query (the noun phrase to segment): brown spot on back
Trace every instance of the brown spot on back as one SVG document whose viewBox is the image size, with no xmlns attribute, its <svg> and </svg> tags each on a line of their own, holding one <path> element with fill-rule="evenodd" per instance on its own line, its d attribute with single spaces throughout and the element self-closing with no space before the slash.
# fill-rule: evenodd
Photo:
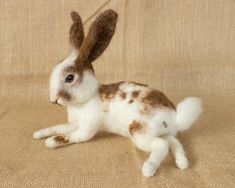
<svg viewBox="0 0 235 188">
<path fill-rule="evenodd" d="M 133 121 L 129 126 L 129 131 L 131 135 L 132 135 L 137 132 L 140 133 L 144 133 L 145 131 L 144 126 L 140 123 L 136 121 Z"/>
<path fill-rule="evenodd" d="M 58 136 L 54 137 L 55 142 L 59 144 L 65 144 L 69 142 L 69 140 L 63 136 Z"/>
<path fill-rule="evenodd" d="M 117 82 L 119 83 L 115 83 L 107 85 L 101 85 L 99 88 L 99 92 L 102 100 L 106 99 L 110 99 L 114 98 L 119 89 L 120 85 L 124 82 Z"/>
<path fill-rule="evenodd" d="M 152 90 L 141 100 L 145 103 L 151 106 L 165 106 L 170 108 L 175 109 L 175 105 L 161 92 L 157 90 Z"/>
<path fill-rule="evenodd" d="M 132 92 L 132 96 L 133 98 L 137 98 L 139 95 L 140 91 L 138 90 L 139 91 L 134 91 Z"/>
<path fill-rule="evenodd" d="M 122 99 L 125 99 L 126 97 L 126 93 L 124 92 L 123 91 L 120 95 Z"/>
</svg>

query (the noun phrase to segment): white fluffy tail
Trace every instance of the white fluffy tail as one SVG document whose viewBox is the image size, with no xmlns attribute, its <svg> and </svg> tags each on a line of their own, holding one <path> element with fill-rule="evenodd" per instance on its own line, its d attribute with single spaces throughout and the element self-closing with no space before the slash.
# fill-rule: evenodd
<svg viewBox="0 0 235 188">
<path fill-rule="evenodd" d="M 181 131 L 179 132 L 186 130 L 191 127 L 194 122 L 195 122 L 201 113 L 202 111 L 201 99 L 194 97 L 189 97 L 185 99 L 178 104 L 176 110 L 177 111 L 176 118 L 177 131 Z"/>
</svg>

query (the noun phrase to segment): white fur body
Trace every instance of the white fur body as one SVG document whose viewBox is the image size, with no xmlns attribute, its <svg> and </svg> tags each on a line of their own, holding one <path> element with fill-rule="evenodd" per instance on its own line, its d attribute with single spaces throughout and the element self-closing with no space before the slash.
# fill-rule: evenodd
<svg viewBox="0 0 235 188">
<path fill-rule="evenodd" d="M 69 124 L 73 125 L 80 128 L 83 126 L 87 127 L 87 124 L 92 124 L 94 129 L 98 129 L 100 131 L 104 131 L 109 132 L 127 137 L 130 137 L 129 126 L 132 122 L 137 120 L 143 124 L 148 125 L 147 134 L 150 134 L 152 136 L 162 136 L 168 134 L 175 136 L 177 131 L 176 128 L 176 111 L 171 109 L 165 108 L 155 109 L 152 113 L 146 114 L 141 114 L 141 109 L 143 108 L 143 104 L 135 100 L 131 105 L 127 102 L 131 100 L 131 93 L 137 89 L 145 92 L 149 90 L 149 88 L 143 86 L 139 86 L 128 82 L 124 82 L 120 87 L 120 91 L 126 92 L 127 96 L 124 100 L 117 94 L 112 100 L 108 101 L 102 101 L 98 91 L 91 98 L 88 102 L 83 103 L 75 105 L 69 105 L 67 108 L 68 120 Z M 91 73 L 87 72 L 87 77 L 94 77 Z M 163 121 L 167 122 L 167 127 L 164 127 Z"/>
<path fill-rule="evenodd" d="M 98 88 L 98 82 L 92 72 L 88 71 L 84 75 L 84 80 L 94 85 L 87 88 L 86 93 L 90 93 L 89 98 L 77 104 L 67 105 L 68 120 L 68 124 L 61 125 L 37 131 L 33 137 L 37 139 L 54 135 L 65 135 L 68 142 L 64 144 L 58 143 L 54 140 L 55 136 L 51 137 L 46 140 L 46 146 L 50 148 L 54 148 L 69 144 L 87 141 L 93 137 L 98 131 L 105 131 L 124 136 L 125 137 L 129 137 L 138 148 L 147 152 L 151 152 L 150 158 L 144 163 L 142 171 L 145 177 L 153 176 L 156 170 L 159 166 L 161 162 L 166 156 L 168 152 L 168 147 L 170 147 L 176 159 L 176 163 L 179 168 L 183 169 L 187 167 L 188 163 L 183 147 L 175 137 L 178 131 L 181 131 L 189 128 L 198 117 L 201 111 L 200 100 L 193 97 L 187 98 L 177 106 L 176 110 L 167 108 L 166 107 L 153 109 L 150 113 L 144 114 L 141 113 L 144 104 L 135 99 L 132 104 L 128 102 L 132 99 L 131 94 L 133 91 L 138 90 L 144 93 L 151 89 L 144 86 L 140 86 L 129 82 L 125 82 L 120 85 L 120 91 L 126 93 L 126 98 L 124 99 L 117 94 L 112 100 L 102 101 Z M 137 121 L 146 126 L 145 134 L 138 133 L 131 135 L 129 128 L 132 121 Z M 167 127 L 164 126 L 163 122 L 167 123 Z M 80 90 L 78 94 L 83 95 L 83 94 Z M 97 89 L 94 93 L 93 88 L 97 88 Z M 65 103 L 61 100 L 61 104 Z M 183 128 L 180 127 L 183 123 Z M 90 87 L 90 92 L 88 91 Z"/>
<path fill-rule="evenodd" d="M 183 131 L 191 127 L 193 123 L 197 120 L 202 110 L 200 99 L 193 97 L 187 98 L 176 106 L 161 92 L 150 88 L 144 85 L 131 82 L 125 82 L 112 85 L 100 85 L 93 71 L 92 62 L 101 55 L 109 43 L 115 30 L 117 18 L 117 14 L 112 10 L 107 10 L 97 18 L 91 27 L 86 38 L 84 38 L 82 22 L 80 16 L 75 12 L 70 13 L 74 24 L 70 27 L 70 40 L 73 46 L 72 53 L 60 63 L 54 67 L 50 80 L 50 101 L 67 107 L 68 119 L 67 123 L 36 131 L 33 136 L 36 139 L 48 137 L 45 143 L 48 148 L 55 148 L 72 144 L 88 141 L 100 131 L 105 131 L 124 136 L 129 137 L 136 146 L 143 151 L 150 152 L 150 157 L 143 163 L 142 172 L 144 176 L 149 177 L 154 175 L 156 170 L 167 155 L 170 148 L 175 159 L 176 165 L 181 169 L 188 167 L 188 162 L 183 148 L 179 141 L 175 137 L 178 131 Z"/>
</svg>

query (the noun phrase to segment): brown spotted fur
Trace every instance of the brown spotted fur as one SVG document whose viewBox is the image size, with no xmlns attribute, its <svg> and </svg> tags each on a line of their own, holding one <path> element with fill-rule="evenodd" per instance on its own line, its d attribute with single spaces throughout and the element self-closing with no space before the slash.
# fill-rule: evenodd
<svg viewBox="0 0 235 188">
<path fill-rule="evenodd" d="M 117 82 L 119 83 L 114 83 L 106 85 L 101 85 L 99 88 L 99 93 L 101 97 L 102 100 L 109 99 L 110 99 L 114 98 L 117 93 L 119 90 L 120 85 L 125 82 Z"/>
<path fill-rule="evenodd" d="M 123 91 L 120 95 L 122 99 L 125 99 L 126 97 L 126 93 L 124 92 Z"/>
<path fill-rule="evenodd" d="M 129 99 L 129 104 L 130 104 L 134 102 L 132 98 L 130 101 Z"/>
<path fill-rule="evenodd" d="M 132 136 L 134 133 L 141 133 L 145 132 L 145 127 L 140 123 L 136 121 L 133 121 L 129 126 L 129 131 Z"/>
<path fill-rule="evenodd" d="M 58 135 L 60 136 L 55 136 L 54 139 L 56 143 L 61 144 L 65 144 L 69 142 L 70 141 L 63 136 Z"/>
<path fill-rule="evenodd" d="M 157 90 L 150 90 L 152 91 L 148 92 L 144 98 L 142 98 L 142 102 L 149 105 L 153 107 L 159 106 L 163 106 L 168 107 L 172 109 L 175 109 L 175 105 L 161 92 Z"/>
<path fill-rule="evenodd" d="M 92 65 L 93 64 L 84 64 L 86 65 L 82 64 L 76 64 L 75 66 L 78 73 L 80 77 L 82 77 L 85 71 L 88 70 L 94 73 L 94 69 Z"/>
<path fill-rule="evenodd" d="M 139 95 L 140 91 L 138 89 L 137 91 L 133 91 L 132 93 L 132 97 L 135 98 L 137 98 Z"/>
<path fill-rule="evenodd" d="M 138 90 L 132 92 L 131 95 L 132 98 L 128 101 L 129 104 L 133 103 L 135 100 L 141 103 L 143 103 L 144 107 L 141 111 L 143 113 L 147 113 L 153 109 L 157 107 L 167 107 L 173 109 L 175 109 L 175 105 L 161 92 L 157 90 L 151 89 L 148 90 L 150 91 L 145 92 Z M 102 100 L 109 100 L 114 98 L 119 95 L 122 99 L 126 98 L 128 94 L 120 90 L 120 85 L 124 83 L 130 83 L 146 87 L 147 86 L 138 83 L 132 82 L 117 82 L 119 83 L 114 83 L 107 85 L 101 85 L 99 89 L 99 93 Z"/>
<path fill-rule="evenodd" d="M 70 67 L 66 67 L 63 71 L 63 74 L 66 75 L 69 73 L 70 74 L 74 74 L 78 73 L 78 71 L 76 67 L 74 66 L 68 66 Z"/>
</svg>

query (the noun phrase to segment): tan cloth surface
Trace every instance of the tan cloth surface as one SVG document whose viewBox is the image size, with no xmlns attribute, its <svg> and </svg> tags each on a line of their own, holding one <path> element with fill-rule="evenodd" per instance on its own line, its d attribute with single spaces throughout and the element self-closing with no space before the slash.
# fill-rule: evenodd
<svg viewBox="0 0 235 188">
<path fill-rule="evenodd" d="M 235 107 L 235 1 L 231 0 L 155 0 L 128 0 L 76 0 L 72 1 L 20 0 L 0 1 L 0 143 L 0 187 L 140 187 L 235 187 Z M 66 56 L 69 51 L 68 33 L 71 22 L 69 14 L 72 9 L 79 12 L 83 19 L 86 29 L 98 13 L 109 8 L 114 8 L 119 14 L 119 18 L 116 33 L 110 45 L 104 54 L 94 64 L 97 76 L 101 82 L 106 83 L 122 80 L 129 80 L 146 83 L 165 92 L 176 103 L 188 96 L 194 95 L 202 98 L 205 110 L 201 118 L 192 129 L 178 136 L 184 145 L 190 162 L 190 167 L 183 171 L 177 169 L 171 154 L 162 164 L 155 177 L 151 178 L 146 178 L 141 175 L 141 165 L 148 155 L 136 149 L 129 139 L 118 136 L 106 134 L 99 134 L 89 142 L 54 150 L 47 149 L 44 145 L 44 141 L 33 140 L 32 135 L 35 130 L 66 122 L 66 114 L 65 109 L 52 105 L 48 101 L 48 81 L 51 69 L 58 62 Z"/>
</svg>

